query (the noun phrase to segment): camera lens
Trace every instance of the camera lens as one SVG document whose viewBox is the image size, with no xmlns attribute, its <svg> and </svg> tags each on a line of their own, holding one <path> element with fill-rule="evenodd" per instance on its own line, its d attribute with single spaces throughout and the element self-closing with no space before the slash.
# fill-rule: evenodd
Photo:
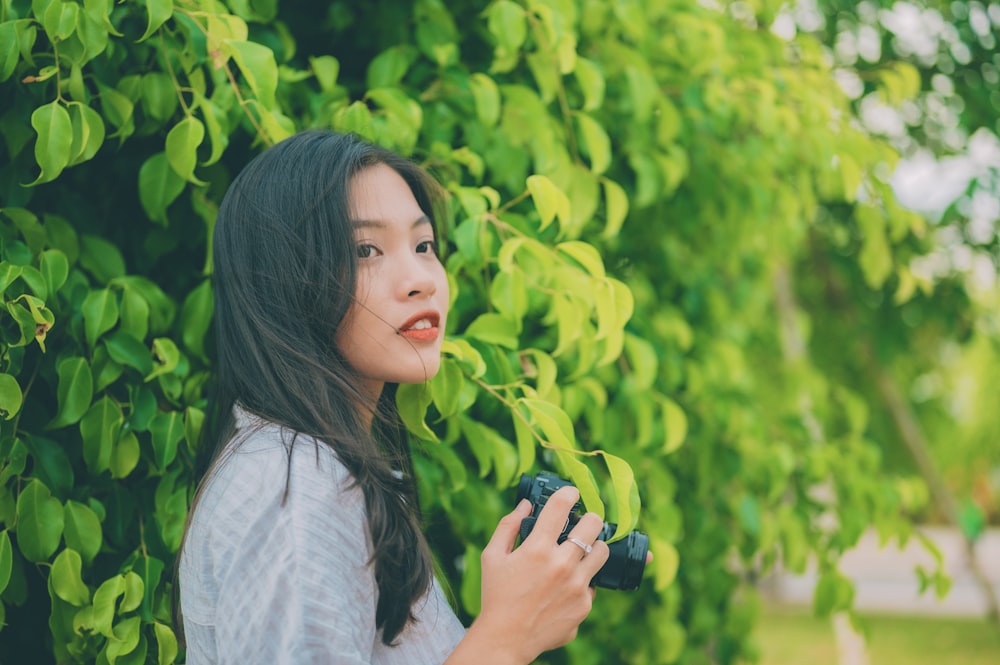
<svg viewBox="0 0 1000 665">
<path fill-rule="evenodd" d="M 649 544 L 648 535 L 638 531 L 632 531 L 623 539 L 609 544 L 609 559 L 594 578 L 593 584 L 605 588 L 620 590 L 633 590 L 638 589 L 643 575 L 646 562 Z"/>
</svg>

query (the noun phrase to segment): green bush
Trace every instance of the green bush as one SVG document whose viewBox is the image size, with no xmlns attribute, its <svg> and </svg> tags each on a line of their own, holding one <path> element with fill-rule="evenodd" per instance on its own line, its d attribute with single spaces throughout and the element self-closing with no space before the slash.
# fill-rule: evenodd
<svg viewBox="0 0 1000 665">
<path fill-rule="evenodd" d="M 909 276 L 903 264 L 923 221 L 895 206 L 884 174 L 897 155 L 856 128 L 818 42 L 804 35 L 787 42 L 766 30 L 781 2 L 708 5 L 690 0 L 550 0 L 333 2 L 323 6 L 262 1 L 3 0 L 0 27 L 0 131 L 8 159 L 0 168 L 0 287 L 0 412 L 0 586 L 6 626 L 0 633 L 2 662 L 171 663 L 181 659 L 171 623 L 172 568 L 192 489 L 192 468 L 211 370 L 210 240 L 216 207 L 230 179 L 253 154 L 301 128 L 351 130 L 411 156 L 438 176 L 451 195 L 446 254 L 454 301 L 442 370 L 429 385 L 400 389 L 401 410 L 414 439 L 428 529 L 463 618 L 479 611 L 479 550 L 514 499 L 510 488 L 522 471 L 552 467 L 578 483 L 589 506 L 622 526 L 649 532 L 655 557 L 639 593 L 602 593 L 578 640 L 545 658 L 550 663 L 730 663 L 753 656 L 748 638 L 756 613 L 752 579 L 780 559 L 797 571 L 815 554 L 823 574 L 815 601 L 822 612 L 850 609 L 852 590 L 835 563 L 867 525 L 906 535 L 905 509 L 920 499 L 919 487 L 881 475 L 863 399 L 789 347 L 808 337 L 807 321 L 779 287 L 782 276 L 809 278 L 808 250 L 813 245 L 851 265 L 869 292 L 890 291 Z"/>
</svg>

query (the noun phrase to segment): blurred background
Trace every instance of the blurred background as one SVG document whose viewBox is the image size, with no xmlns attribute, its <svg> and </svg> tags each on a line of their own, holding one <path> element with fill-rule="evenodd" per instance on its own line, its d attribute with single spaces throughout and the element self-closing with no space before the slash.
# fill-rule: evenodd
<svg viewBox="0 0 1000 665">
<path fill-rule="evenodd" d="M 195 482 L 194 463 L 213 377 L 211 236 L 217 207 L 230 181 L 251 157 L 298 130 L 316 127 L 359 134 L 413 158 L 442 182 L 450 204 L 439 220 L 453 299 L 442 370 L 432 382 L 397 393 L 413 448 L 427 530 L 460 618 L 470 622 L 479 611 L 479 554 L 500 517 L 511 509 L 519 473 L 551 469 L 588 488 L 608 520 L 649 533 L 655 557 L 636 593 L 603 592 L 575 642 L 538 660 L 546 665 L 999 663 L 1000 467 L 1000 5 L 997 1 L 559 0 L 0 0 L 0 469 L 0 663 L 183 663 L 171 615 L 172 570 Z"/>
</svg>

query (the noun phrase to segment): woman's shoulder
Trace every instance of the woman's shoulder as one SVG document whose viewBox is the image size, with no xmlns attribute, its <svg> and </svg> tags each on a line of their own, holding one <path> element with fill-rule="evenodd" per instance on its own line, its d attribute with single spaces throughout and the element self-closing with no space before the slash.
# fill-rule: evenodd
<svg viewBox="0 0 1000 665">
<path fill-rule="evenodd" d="M 236 406 L 234 410 L 235 431 L 225 447 L 221 461 L 227 463 L 236 460 L 236 464 L 249 465 L 269 473 L 276 470 L 273 465 L 262 465 L 261 458 L 276 458 L 292 464 L 293 474 L 314 472 L 326 479 L 332 476 L 342 480 L 349 474 L 333 449 L 310 435 L 299 432 L 289 427 L 271 421 Z M 281 464 L 278 469 L 284 474 L 287 470 L 287 464 Z"/>
<path fill-rule="evenodd" d="M 363 499 L 350 474 L 331 447 L 314 438 L 240 409 L 234 412 L 236 429 L 206 480 L 201 503 L 210 503 L 212 512 L 219 511 L 230 512 L 231 507 L 241 514 L 248 508 L 262 509 L 268 506 L 292 507 L 304 502 L 308 506 L 314 505 L 317 499 L 327 504 L 334 503 L 342 509 L 355 509 L 363 511 Z"/>
</svg>

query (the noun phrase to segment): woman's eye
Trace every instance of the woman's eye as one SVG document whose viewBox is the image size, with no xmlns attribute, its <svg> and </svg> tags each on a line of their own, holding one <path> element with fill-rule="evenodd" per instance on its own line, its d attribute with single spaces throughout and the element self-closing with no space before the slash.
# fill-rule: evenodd
<svg viewBox="0 0 1000 665">
<path fill-rule="evenodd" d="M 416 251 L 419 253 L 435 253 L 436 247 L 436 241 L 431 240 L 420 242 L 416 247 Z"/>
<path fill-rule="evenodd" d="M 357 246 L 357 256 L 360 258 L 369 258 L 377 255 L 380 253 L 377 247 L 373 245 L 367 244 L 361 244 Z"/>
</svg>

